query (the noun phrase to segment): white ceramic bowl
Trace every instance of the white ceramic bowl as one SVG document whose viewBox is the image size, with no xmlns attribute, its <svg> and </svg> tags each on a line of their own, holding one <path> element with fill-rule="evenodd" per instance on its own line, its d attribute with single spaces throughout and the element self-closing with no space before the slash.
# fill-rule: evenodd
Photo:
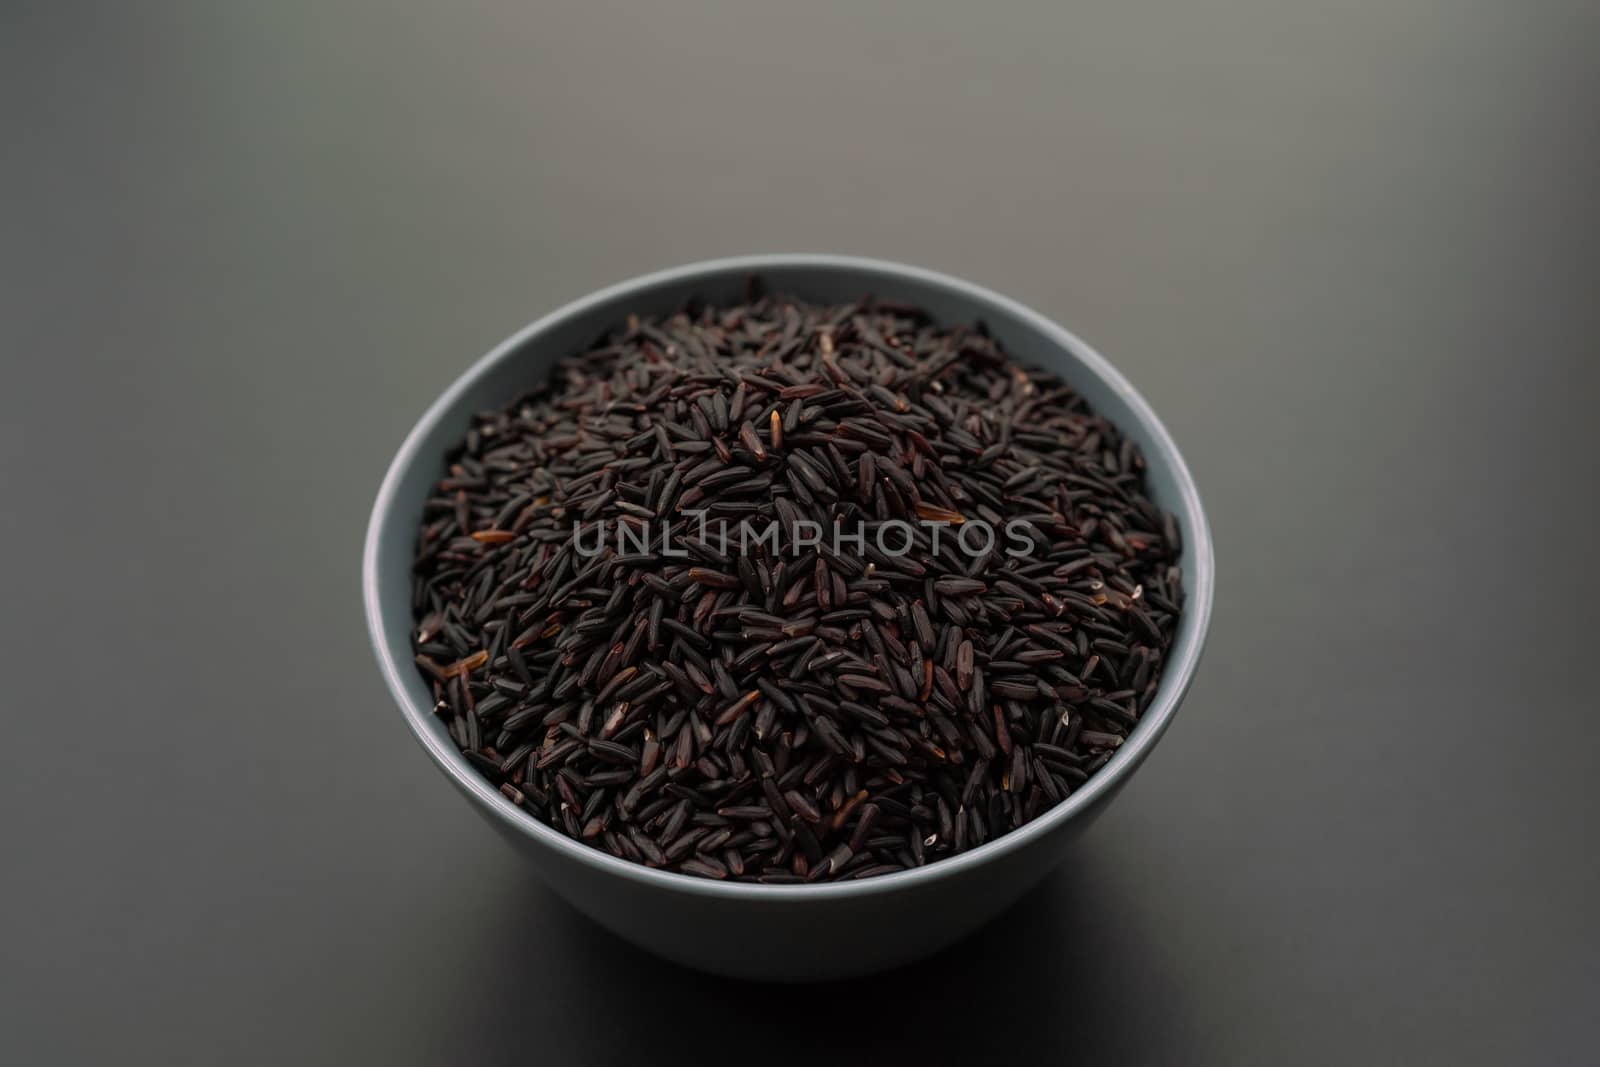
<svg viewBox="0 0 1600 1067">
<path fill-rule="evenodd" d="M 1212 607 L 1213 561 L 1210 534 L 1195 486 L 1177 449 L 1149 406 L 1104 359 L 1068 331 L 1016 302 L 956 278 L 898 264 L 843 256 L 782 254 L 721 259 L 644 275 L 577 300 L 522 329 L 469 368 L 424 414 L 397 453 L 377 496 L 364 548 L 363 585 L 367 621 L 380 668 L 409 727 L 444 774 L 562 897 L 600 923 L 647 950 L 694 967 L 736 977 L 797 980 L 859 975 L 906 962 L 936 950 L 980 927 L 1042 878 L 1140 765 L 1169 724 L 1197 669 Z M 1117 754 L 1076 793 L 1029 824 L 972 850 L 918 869 L 850 882 L 800 886 L 733 884 L 657 870 L 625 861 L 569 838 L 509 802 L 461 756 L 437 716 L 411 653 L 410 568 L 424 498 L 442 473 L 444 453 L 461 438 L 473 413 L 501 406 L 543 377 L 557 358 L 580 350 L 628 314 L 673 311 L 691 297 L 736 302 L 750 273 L 760 273 L 771 289 L 819 302 L 847 302 L 869 293 L 922 306 L 943 322 L 983 321 L 1010 355 L 1057 372 L 1144 449 L 1149 495 L 1176 516 L 1184 541 L 1184 611 L 1157 695 Z"/>
</svg>

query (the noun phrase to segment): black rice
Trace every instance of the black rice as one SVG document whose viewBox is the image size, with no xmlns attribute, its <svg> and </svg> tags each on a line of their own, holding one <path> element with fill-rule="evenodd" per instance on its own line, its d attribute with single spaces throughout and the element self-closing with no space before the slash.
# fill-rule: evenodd
<svg viewBox="0 0 1600 1067">
<path fill-rule="evenodd" d="M 756 281 L 746 303 L 630 319 L 506 408 L 477 416 L 423 511 L 414 576 L 415 656 L 451 738 L 507 799 L 558 830 L 627 860 L 708 878 L 779 884 L 866 878 L 940 860 L 1016 828 L 1076 792 L 1122 745 L 1155 695 L 1182 605 L 1178 524 L 1146 497 L 1140 449 L 1057 377 L 1013 362 L 979 324 L 943 327 L 915 308 L 870 300 L 830 307 L 763 295 Z"/>
</svg>

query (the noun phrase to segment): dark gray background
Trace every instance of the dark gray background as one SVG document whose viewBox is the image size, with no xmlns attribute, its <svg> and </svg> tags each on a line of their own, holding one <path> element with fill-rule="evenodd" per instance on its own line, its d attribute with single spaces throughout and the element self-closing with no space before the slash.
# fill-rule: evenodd
<svg viewBox="0 0 1600 1067">
<path fill-rule="evenodd" d="M 1319 6 L 1258 1 L 1212 5 L 788 5 L 510 6 L 56 4 L 0 6 L 0 309 L 4 743 L 0 1058 L 8 1062 L 838 1062 L 1565 1063 L 1594 1058 L 1600 1038 L 1600 874 L 1594 856 L 1597 430 L 1594 5 L 1405 0 Z M 918 967 L 854 984 L 792 989 L 733 985 L 659 964 L 591 927 L 543 889 L 430 768 L 379 685 L 360 618 L 356 567 L 366 512 L 390 453 L 429 400 L 473 358 L 527 320 L 599 285 L 667 265 L 731 252 L 834 250 L 900 259 L 966 276 L 1039 307 L 1098 345 L 1151 400 L 1189 457 L 1214 522 L 1221 578 L 1209 651 L 1188 704 L 1132 787 L 1047 885 L 978 938 Z"/>
</svg>

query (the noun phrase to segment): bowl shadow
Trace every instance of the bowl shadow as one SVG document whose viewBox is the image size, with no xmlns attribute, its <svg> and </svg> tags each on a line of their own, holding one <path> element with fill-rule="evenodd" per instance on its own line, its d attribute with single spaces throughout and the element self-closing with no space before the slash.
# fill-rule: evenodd
<svg viewBox="0 0 1600 1067">
<path fill-rule="evenodd" d="M 1118 899 L 1111 886 L 1076 869 L 1056 872 L 985 928 L 925 960 L 873 976 L 842 981 L 801 984 L 743 982 L 696 972 L 642 952 L 588 920 L 534 880 L 519 889 L 526 936 L 519 937 L 511 914 L 485 953 L 497 961 L 484 969 L 491 989 L 478 988 L 451 1018 L 472 1028 L 445 1047 L 468 1048 L 492 1062 L 532 1056 L 539 1062 L 596 1064 L 749 1063 L 816 1065 L 829 1062 L 1016 1063 L 1104 1057 L 1106 1062 L 1181 1062 L 1196 1048 L 1179 983 L 1160 946 L 1151 944 L 1130 900 Z M 521 996 L 506 972 L 525 972 L 529 965 L 561 971 L 559 998 Z M 1138 1002 L 1141 1026 L 1127 1026 L 1129 1000 Z"/>
</svg>

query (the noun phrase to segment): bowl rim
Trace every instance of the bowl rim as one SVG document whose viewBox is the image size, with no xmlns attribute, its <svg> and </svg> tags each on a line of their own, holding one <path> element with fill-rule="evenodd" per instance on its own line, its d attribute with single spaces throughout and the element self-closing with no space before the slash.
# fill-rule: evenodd
<svg viewBox="0 0 1600 1067">
<path fill-rule="evenodd" d="M 1042 838 L 1116 788 L 1146 756 L 1165 731 L 1192 682 L 1203 651 L 1212 612 L 1214 573 L 1212 538 L 1198 491 L 1185 460 L 1151 407 L 1113 366 L 1082 339 L 1042 314 L 1002 294 L 951 275 L 882 259 L 819 253 L 769 253 L 704 260 L 640 275 L 602 288 L 563 305 L 518 330 L 473 363 L 428 408 L 407 435 L 387 469 L 368 522 L 362 560 L 363 599 L 368 632 L 381 673 L 414 736 L 437 765 L 468 796 L 510 828 L 590 869 L 650 887 L 715 899 L 768 902 L 852 898 L 913 889 L 975 869 Z M 829 269 L 865 277 L 892 277 L 919 286 L 951 292 L 1004 313 L 1061 347 L 1121 398 L 1172 472 L 1179 496 L 1173 509 L 1184 517 L 1184 568 L 1192 570 L 1193 594 L 1186 600 L 1177 635 L 1184 652 L 1166 666 L 1155 698 L 1124 745 L 1076 792 L 1035 819 L 980 846 L 918 868 L 852 881 L 801 885 L 728 882 L 657 869 L 625 860 L 567 836 L 510 802 L 455 749 L 429 730 L 432 708 L 420 706 L 408 693 L 402 671 L 415 671 L 409 648 L 399 657 L 383 635 L 377 546 L 405 475 L 415 464 L 436 459 L 421 454 L 423 441 L 475 383 L 501 362 L 512 359 L 532 340 L 561 323 L 617 299 L 698 278 L 795 268 Z"/>
</svg>

